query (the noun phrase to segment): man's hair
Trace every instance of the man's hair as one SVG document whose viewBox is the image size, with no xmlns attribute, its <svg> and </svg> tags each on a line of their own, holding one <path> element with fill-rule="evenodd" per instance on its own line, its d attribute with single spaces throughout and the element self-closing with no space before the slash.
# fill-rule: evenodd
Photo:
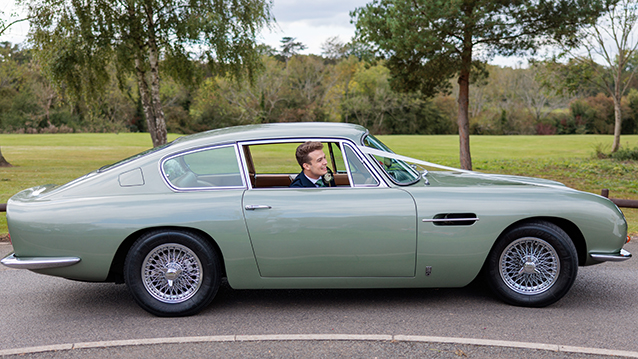
<svg viewBox="0 0 638 359">
<path fill-rule="evenodd" d="M 309 153 L 314 151 L 323 149 L 323 145 L 321 142 L 313 141 L 308 141 L 298 146 L 296 150 L 296 158 L 299 164 L 303 168 L 303 163 L 310 163 Z"/>
</svg>

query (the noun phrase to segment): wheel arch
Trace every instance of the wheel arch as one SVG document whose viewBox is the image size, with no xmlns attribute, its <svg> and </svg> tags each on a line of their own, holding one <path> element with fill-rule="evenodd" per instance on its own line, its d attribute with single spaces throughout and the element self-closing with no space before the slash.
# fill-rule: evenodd
<svg viewBox="0 0 638 359">
<path fill-rule="evenodd" d="M 131 234 L 121 243 L 116 252 L 112 261 L 106 281 L 109 282 L 124 283 L 124 262 L 129 251 L 137 239 L 147 233 L 156 231 L 167 230 L 173 230 L 190 232 L 205 238 L 213 247 L 219 256 L 221 262 L 222 274 L 222 278 L 226 276 L 226 268 L 223 254 L 219 246 L 213 238 L 207 233 L 199 229 L 189 227 L 169 226 L 159 226 L 141 229 Z"/>
<path fill-rule="evenodd" d="M 583 266 L 587 259 L 587 245 L 584 236 L 578 226 L 569 220 L 557 217 L 529 217 L 531 218 L 526 218 L 513 223 L 502 231 L 498 238 L 494 243 L 492 247 L 507 233 L 512 229 L 522 224 L 539 221 L 545 221 L 553 224 L 561 228 L 569 237 L 572 241 L 578 254 L 578 262 L 579 266 Z"/>
</svg>

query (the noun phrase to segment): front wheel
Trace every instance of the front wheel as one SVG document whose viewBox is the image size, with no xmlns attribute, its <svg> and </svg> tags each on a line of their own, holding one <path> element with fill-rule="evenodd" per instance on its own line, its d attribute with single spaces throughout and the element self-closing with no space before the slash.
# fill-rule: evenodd
<svg viewBox="0 0 638 359">
<path fill-rule="evenodd" d="M 497 296 L 506 302 L 515 305 L 534 307 L 543 307 L 554 303 L 560 299 L 569 291 L 577 276 L 578 264 L 577 252 L 573 243 L 567 234 L 559 227 L 551 223 L 543 221 L 535 221 L 522 224 L 512 229 L 500 238 L 488 256 L 486 266 L 486 278 L 488 283 Z"/>
<path fill-rule="evenodd" d="M 183 316 L 196 314 L 211 302 L 219 287 L 221 279 L 221 266 L 216 252 L 208 242 L 196 234 L 184 231 L 168 230 L 148 233 L 139 238 L 133 245 L 127 255 L 124 266 L 124 277 L 130 291 L 137 303 L 145 310 L 155 315 L 162 316 Z"/>
</svg>

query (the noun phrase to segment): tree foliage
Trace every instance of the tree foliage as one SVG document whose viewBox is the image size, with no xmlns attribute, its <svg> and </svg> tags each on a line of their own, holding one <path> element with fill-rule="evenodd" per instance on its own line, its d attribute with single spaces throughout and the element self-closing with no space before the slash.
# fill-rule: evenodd
<svg viewBox="0 0 638 359">
<path fill-rule="evenodd" d="M 0 18 L 0 36 L 4 34 L 9 28 L 9 27 L 18 22 L 24 21 L 28 19 L 16 19 L 12 21 L 7 22 Z M 12 166 L 4 157 L 0 150 L 0 167 L 10 167 Z M 4 15 L 4 11 L 0 11 L 0 15 Z M 8 45 L 8 42 L 3 45 Z"/>
<path fill-rule="evenodd" d="M 23 0 L 32 18 L 32 39 L 49 74 L 63 91 L 79 102 L 93 100 L 104 88 L 109 80 L 108 64 L 114 63 L 118 79 L 123 80 L 126 74 L 134 74 L 137 81 L 141 105 L 154 146 L 166 143 L 166 126 L 160 91 L 160 61 L 164 63 L 163 72 L 186 84 L 192 84 L 199 75 L 199 68 L 193 60 L 207 63 L 210 70 L 217 74 L 253 78 L 254 72 L 259 66 L 259 56 L 255 48 L 255 39 L 260 29 L 272 20 L 270 13 L 271 3 L 267 0 L 71 0 Z"/>
<path fill-rule="evenodd" d="M 0 36 L 4 34 L 11 26 L 17 23 L 30 20 L 29 19 L 29 17 L 25 17 L 21 18 L 16 14 L 9 14 L 9 18 L 6 20 L 0 18 Z M 0 10 L 0 16 L 4 16 L 4 12 Z"/>
<path fill-rule="evenodd" d="M 581 46 L 576 48 L 565 45 L 563 56 L 570 58 L 566 64 L 558 63 L 555 58 L 547 64 L 554 70 L 552 74 L 562 79 L 556 86 L 573 93 L 588 87 L 592 87 L 609 95 L 613 101 L 614 106 L 614 141 L 611 149 L 612 153 L 618 151 L 620 144 L 620 136 L 622 132 L 623 109 L 622 98 L 631 85 L 638 69 L 638 39 L 635 33 L 638 16 L 638 0 L 619 0 L 605 6 L 604 12 L 597 22 L 588 28 Z"/>
<path fill-rule="evenodd" d="M 375 134 L 452 134 L 457 132 L 458 104 L 455 98 L 459 91 L 459 84 L 450 82 L 450 94 L 438 93 L 431 101 L 418 92 L 398 92 L 390 85 L 391 73 L 382 59 L 372 64 L 349 51 L 339 56 L 293 55 L 287 65 L 276 50 L 260 46 L 264 71 L 256 73 L 252 83 L 247 78 L 237 81 L 202 70 L 204 80 L 187 85 L 165 72 L 160 87 L 160 100 L 166 115 L 167 130 L 174 133 L 190 133 L 234 125 L 299 121 L 323 121 L 356 123 L 366 126 Z M 44 72 L 33 50 L 6 43 L 0 46 L 0 133 L 15 133 L 104 132 L 147 131 L 135 75 L 126 73 L 118 84 L 115 63 L 110 62 L 107 67 L 109 81 L 94 100 L 80 104 L 59 93 Z M 605 134 L 613 132 L 613 102 L 610 97 L 588 88 L 577 96 L 542 89 L 539 73 L 544 74 L 553 81 L 563 81 L 540 64 L 527 68 L 515 68 L 486 65 L 488 75 L 470 84 L 471 105 L 469 130 L 472 135 L 559 134 Z M 638 83 L 634 82 L 627 96 L 623 97 L 623 134 L 638 133 Z M 340 44 L 345 49 L 355 48 L 350 44 Z M 163 59 L 159 68 L 167 68 Z"/>
<path fill-rule="evenodd" d="M 387 65 L 391 72 L 393 87 L 400 90 L 418 90 L 427 95 L 433 95 L 439 91 L 448 89 L 450 78 L 457 76 L 459 85 L 459 111 L 458 118 L 461 166 L 466 169 L 472 169 L 469 142 L 469 86 L 472 74 L 481 74 L 484 70 L 485 60 L 496 54 L 507 56 L 535 50 L 541 45 L 555 41 L 574 45 L 578 41 L 577 33 L 583 26 L 592 22 L 602 10 L 601 1 L 581 0 L 499 0 L 375 0 L 369 4 L 352 12 L 359 37 L 364 41 L 375 44 L 379 53 L 387 59 Z"/>
</svg>

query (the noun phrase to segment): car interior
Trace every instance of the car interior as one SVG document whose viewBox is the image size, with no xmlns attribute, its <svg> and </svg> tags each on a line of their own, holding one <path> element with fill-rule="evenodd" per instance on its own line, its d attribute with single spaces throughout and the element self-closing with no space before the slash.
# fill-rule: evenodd
<svg viewBox="0 0 638 359">
<path fill-rule="evenodd" d="M 184 153 L 165 160 L 162 165 L 163 172 L 171 186 L 177 189 L 205 189 L 225 187 L 244 187 L 234 145 L 227 145 Z M 252 188 L 287 188 L 301 171 L 295 157 L 296 148 L 303 142 L 283 142 L 277 143 L 242 144 L 240 147 L 249 177 Z M 328 166 L 332 173 L 337 187 L 366 186 L 376 186 L 380 183 L 369 171 L 350 146 L 335 142 L 326 142 L 323 149 L 328 161 Z M 348 167 L 350 171 L 350 178 L 348 174 Z M 352 185 L 350 179 L 354 180 Z"/>
<path fill-rule="evenodd" d="M 252 187 L 257 188 L 288 187 L 301 171 L 295 157 L 295 148 L 302 143 L 285 143 L 246 145 L 242 148 Z M 328 162 L 328 166 L 332 172 L 337 186 L 350 186 L 350 184 L 339 144 L 332 142 L 323 142 L 326 155 Z"/>
</svg>

